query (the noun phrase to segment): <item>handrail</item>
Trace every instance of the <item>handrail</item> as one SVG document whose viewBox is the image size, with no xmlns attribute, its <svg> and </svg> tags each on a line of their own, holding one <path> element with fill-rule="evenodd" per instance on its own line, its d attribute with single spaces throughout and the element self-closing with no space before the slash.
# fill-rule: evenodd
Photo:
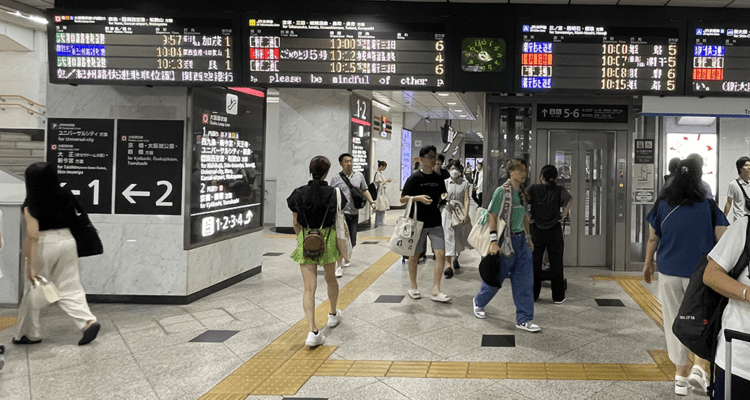
<svg viewBox="0 0 750 400">
<path fill-rule="evenodd" d="M 29 114 L 37 114 L 41 116 L 45 116 L 45 113 L 41 112 L 41 113 L 37 111 L 23 105 L 19 104 L 12 103 L 10 104 L 0 104 L 0 110 L 4 111 L 6 106 L 17 106 L 26 109 Z"/>
<path fill-rule="evenodd" d="M 30 104 L 31 105 L 37 106 L 38 107 L 45 108 L 47 107 L 43 105 L 35 102 L 23 96 L 19 95 L 0 95 L 0 101 L 5 102 L 5 98 L 19 98 L 24 100 Z"/>
</svg>

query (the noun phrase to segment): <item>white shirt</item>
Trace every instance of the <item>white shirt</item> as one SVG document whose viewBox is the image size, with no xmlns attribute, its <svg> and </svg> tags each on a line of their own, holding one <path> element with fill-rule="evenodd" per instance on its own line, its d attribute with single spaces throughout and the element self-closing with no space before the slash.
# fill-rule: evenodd
<svg viewBox="0 0 750 400">
<path fill-rule="evenodd" d="M 746 233 L 748 218 L 740 218 L 730 225 L 720 240 L 709 254 L 710 258 L 728 272 L 733 268 L 739 259 L 745 245 Z M 722 318 L 722 329 L 719 338 L 715 363 L 725 371 L 726 342 L 724 338 L 724 328 L 746 333 L 750 333 L 750 303 L 729 298 L 728 304 L 724 311 Z M 732 360 L 731 373 L 750 381 L 750 343 L 734 340 L 732 344 Z M 747 268 L 741 274 L 737 281 L 745 285 L 750 285 Z"/>
<path fill-rule="evenodd" d="M 3 246 L 4 235 L 2 233 L 2 229 L 3 225 L 2 216 L 3 215 L 1 209 L 0 212 L 0 250 Z M 2 270 L 0 267 L 0 278 L 2 278 L 3 274 L 2 275 Z"/>
<path fill-rule="evenodd" d="M 727 192 L 727 197 L 732 199 L 731 215 L 734 216 L 732 220 L 736 220 L 746 214 L 744 196 L 736 178 L 735 180 L 730 181 Z M 742 187 L 749 196 L 750 194 L 750 182 L 745 182 L 742 178 L 738 178 L 742 185 Z"/>
<path fill-rule="evenodd" d="M 483 193 L 483 171 L 476 171 L 476 177 L 474 185 L 476 188 L 476 193 L 479 194 Z"/>
</svg>

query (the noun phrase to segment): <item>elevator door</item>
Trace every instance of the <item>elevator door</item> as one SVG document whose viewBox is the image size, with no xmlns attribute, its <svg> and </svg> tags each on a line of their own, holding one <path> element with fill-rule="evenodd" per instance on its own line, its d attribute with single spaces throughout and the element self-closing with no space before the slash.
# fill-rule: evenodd
<svg viewBox="0 0 750 400">
<path fill-rule="evenodd" d="M 558 183 L 564 186 L 571 194 L 574 202 L 569 214 L 569 219 L 564 224 L 564 266 L 607 266 L 608 233 L 610 228 L 608 218 L 608 208 L 614 206 L 614 201 L 607 196 L 609 186 L 607 170 L 613 156 L 614 146 L 614 133 L 602 132 L 549 131 L 549 164 L 555 165 L 558 170 Z"/>
</svg>

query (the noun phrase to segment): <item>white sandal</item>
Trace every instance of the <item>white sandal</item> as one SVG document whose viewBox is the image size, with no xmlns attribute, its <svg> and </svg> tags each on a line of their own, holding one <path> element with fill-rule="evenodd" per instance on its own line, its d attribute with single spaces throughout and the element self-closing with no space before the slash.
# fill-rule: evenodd
<svg viewBox="0 0 750 400">
<path fill-rule="evenodd" d="M 689 388 L 688 378 L 677 375 L 675 375 L 675 394 L 681 396 L 687 396 Z"/>
<path fill-rule="evenodd" d="M 452 299 L 443 293 L 441 292 L 437 295 L 432 295 L 431 298 L 432 300 L 437 302 L 446 303 L 452 301 L 450 300 Z"/>
<path fill-rule="evenodd" d="M 688 378 L 688 383 L 693 387 L 693 391 L 700 394 L 705 396 L 707 392 L 708 380 L 708 375 L 704 369 L 698 365 L 694 365 L 691 370 L 690 376 Z"/>
<path fill-rule="evenodd" d="M 417 290 L 419 289 L 409 289 L 408 292 L 409 297 L 410 297 L 413 299 L 421 299 L 421 293 Z"/>
</svg>

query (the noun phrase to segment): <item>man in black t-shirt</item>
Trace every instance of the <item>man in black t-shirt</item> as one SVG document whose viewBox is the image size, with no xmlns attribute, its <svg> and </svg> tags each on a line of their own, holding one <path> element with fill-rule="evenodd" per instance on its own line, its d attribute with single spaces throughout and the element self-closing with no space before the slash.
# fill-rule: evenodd
<svg viewBox="0 0 750 400">
<path fill-rule="evenodd" d="M 416 249 L 425 248 L 426 239 L 429 236 L 435 256 L 433 288 L 431 297 L 433 301 L 442 302 L 448 302 L 452 299 L 440 291 L 440 284 L 443 273 L 445 254 L 444 236 L 440 209 L 447 191 L 444 178 L 433 170 L 437 158 L 435 146 L 424 146 L 420 151 L 421 169 L 413 173 L 406 182 L 402 191 L 401 203 L 407 203 L 410 197 L 416 202 L 417 214 L 417 219 L 424 223 Z M 419 252 L 409 257 L 409 272 L 411 283 L 411 289 L 407 293 L 413 300 L 421 298 L 417 283 L 417 272 Z"/>
</svg>

